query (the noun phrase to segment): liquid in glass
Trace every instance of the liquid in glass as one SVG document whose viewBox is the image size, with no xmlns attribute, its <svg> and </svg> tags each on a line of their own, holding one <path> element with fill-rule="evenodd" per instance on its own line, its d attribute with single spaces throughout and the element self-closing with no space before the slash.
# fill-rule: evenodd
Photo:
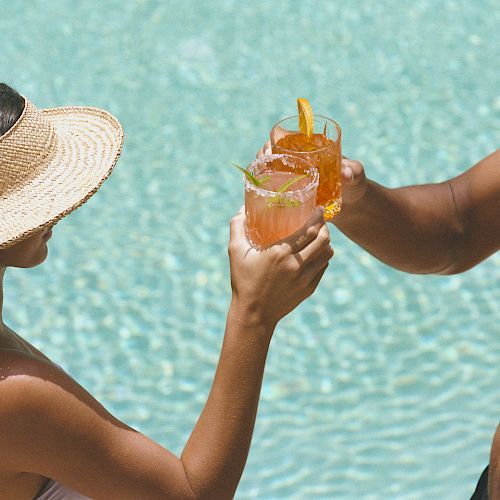
<svg viewBox="0 0 500 500">
<path fill-rule="evenodd" d="M 341 128 L 335 121 L 325 117 L 319 116 L 314 116 L 314 130 L 323 130 L 323 133 L 315 133 L 309 137 L 297 131 L 298 116 L 283 119 L 273 127 L 270 135 L 272 152 L 276 154 L 289 154 L 303 158 L 319 170 L 319 184 L 317 196 L 317 204 L 325 207 L 325 219 L 330 219 L 340 212 L 342 204 L 341 191 Z"/>
<path fill-rule="evenodd" d="M 250 240 L 256 247 L 262 249 L 292 234 L 303 226 L 313 213 L 316 206 L 316 197 L 318 182 L 318 171 L 302 159 L 286 155 L 270 155 L 254 161 L 247 169 L 259 182 L 258 186 L 254 185 L 249 179 L 245 178 L 245 202 L 247 233 Z"/>
</svg>

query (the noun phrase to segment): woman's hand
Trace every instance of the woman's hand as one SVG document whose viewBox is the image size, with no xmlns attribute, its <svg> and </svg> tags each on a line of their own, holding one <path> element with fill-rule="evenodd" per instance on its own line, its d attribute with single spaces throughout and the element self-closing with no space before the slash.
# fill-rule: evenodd
<svg viewBox="0 0 500 500">
<path fill-rule="evenodd" d="M 333 254 L 328 230 L 323 217 L 323 208 L 318 208 L 306 224 L 297 232 L 264 250 L 260 251 L 251 246 L 246 235 L 245 215 L 242 209 L 232 220 L 229 250 L 233 303 L 258 322 L 266 322 L 273 327 L 277 322 L 313 293 L 325 271 Z"/>
</svg>

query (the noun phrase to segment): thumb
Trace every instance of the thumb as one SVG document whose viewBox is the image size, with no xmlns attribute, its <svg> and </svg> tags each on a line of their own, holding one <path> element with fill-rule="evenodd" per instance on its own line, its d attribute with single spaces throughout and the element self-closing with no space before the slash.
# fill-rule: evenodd
<svg viewBox="0 0 500 500">
<path fill-rule="evenodd" d="M 342 161 L 342 167 L 341 172 L 344 185 L 353 186 L 357 186 L 363 183 L 366 179 L 366 177 L 363 165 L 360 161 L 356 160 L 352 160 L 343 156 Z"/>
<path fill-rule="evenodd" d="M 245 209 L 243 205 L 231 220 L 230 227 L 230 240 L 233 241 L 239 240 L 243 238 L 246 239 L 246 223 L 245 225 L 246 220 Z"/>
</svg>

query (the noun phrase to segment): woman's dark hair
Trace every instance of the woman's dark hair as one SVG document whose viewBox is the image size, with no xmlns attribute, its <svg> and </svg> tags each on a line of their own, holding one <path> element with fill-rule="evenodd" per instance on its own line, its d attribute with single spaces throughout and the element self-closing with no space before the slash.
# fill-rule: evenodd
<svg viewBox="0 0 500 500">
<path fill-rule="evenodd" d="M 24 109 L 25 103 L 24 98 L 16 91 L 4 83 L 0 83 L 0 136 L 6 133 L 20 117 Z"/>
</svg>

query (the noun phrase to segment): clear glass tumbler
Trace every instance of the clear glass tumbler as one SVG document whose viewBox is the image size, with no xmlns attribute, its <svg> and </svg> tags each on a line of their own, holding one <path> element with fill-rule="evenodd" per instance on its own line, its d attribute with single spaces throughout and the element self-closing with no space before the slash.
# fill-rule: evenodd
<svg viewBox="0 0 500 500">
<path fill-rule="evenodd" d="M 305 224 L 312 214 L 316 206 L 316 197 L 319 178 L 318 170 L 305 159 L 289 155 L 277 154 L 263 157 L 254 161 L 247 167 L 247 171 L 257 180 L 258 185 L 254 184 L 249 178 L 245 176 L 245 205 L 248 237 L 255 247 L 262 249 L 292 234 Z"/>
<path fill-rule="evenodd" d="M 271 129 L 270 138 L 272 152 L 276 154 L 289 154 L 303 158 L 319 170 L 319 184 L 317 198 L 317 204 L 325 207 L 325 219 L 330 219 L 340 212 L 342 204 L 341 191 L 341 129 L 338 123 L 327 117 L 316 115 L 314 119 L 314 130 L 322 133 L 315 133 L 310 138 L 298 131 L 298 116 L 293 116 L 280 121 Z"/>
</svg>

